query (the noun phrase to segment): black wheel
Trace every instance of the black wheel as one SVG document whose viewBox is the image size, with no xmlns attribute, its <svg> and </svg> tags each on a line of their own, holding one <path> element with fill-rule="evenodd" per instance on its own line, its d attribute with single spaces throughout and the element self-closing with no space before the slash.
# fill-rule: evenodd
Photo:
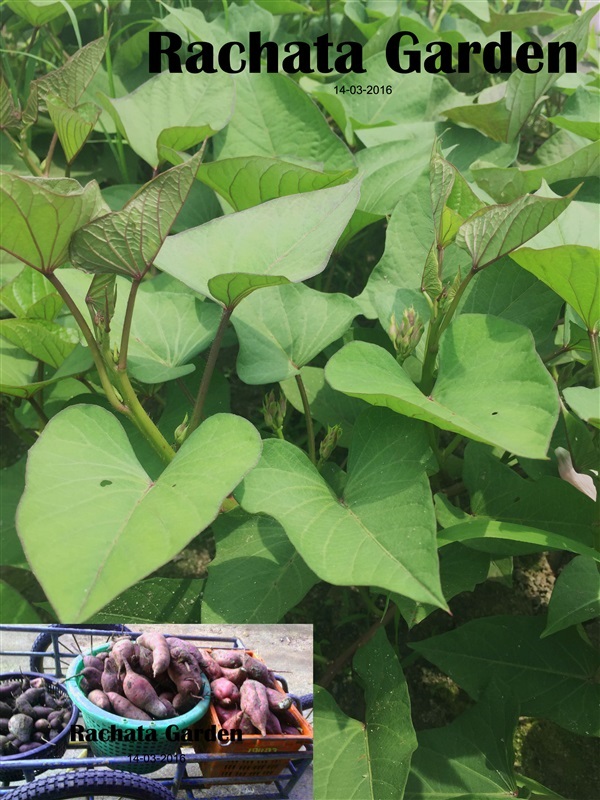
<svg viewBox="0 0 600 800">
<path fill-rule="evenodd" d="M 58 629 L 75 629 L 80 626 L 65 624 L 50 624 L 47 629 L 37 636 L 31 648 L 33 654 L 45 651 L 50 651 L 47 656 L 39 655 L 30 655 L 30 671 L 41 673 L 48 673 L 62 677 L 62 672 L 57 672 L 53 643 L 53 634 L 56 635 Z M 92 641 L 90 635 L 65 634 L 60 640 L 60 645 L 63 649 L 78 655 L 83 650 L 88 650 L 99 643 Z M 84 630 L 90 629 L 113 632 L 117 635 L 132 632 L 125 625 L 109 624 L 86 624 L 79 627 Z M 68 667 L 68 662 L 61 658 L 61 666 Z M 107 640 L 106 634 L 100 638 L 103 642 Z"/>
<path fill-rule="evenodd" d="M 112 798 L 125 798 L 133 800 L 173 800 L 173 795 L 167 788 L 153 780 L 123 771 L 93 770 L 85 770 L 51 775 L 38 779 L 12 790 L 3 797 L 7 800 L 63 800 L 69 798 L 80 798 L 84 800 L 95 797 Z"/>
</svg>

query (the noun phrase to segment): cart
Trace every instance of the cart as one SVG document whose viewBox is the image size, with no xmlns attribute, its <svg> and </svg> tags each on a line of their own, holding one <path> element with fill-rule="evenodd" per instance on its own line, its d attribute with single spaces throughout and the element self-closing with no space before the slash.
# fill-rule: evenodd
<svg viewBox="0 0 600 800">
<path fill-rule="evenodd" d="M 223 753 L 194 753 L 185 745 L 156 765 L 162 775 L 151 778 L 126 771 L 131 763 L 131 756 L 94 757 L 83 743 L 69 743 L 63 758 L 22 758 L 0 766 L 0 798 L 7 800 L 62 800 L 67 797 L 87 800 L 117 798 L 131 798 L 135 800 L 167 800 L 176 797 L 211 800 L 237 800 L 248 798 L 248 794 L 213 794 L 210 789 L 216 786 L 268 784 L 270 789 L 266 793 L 251 795 L 256 800 L 278 800 L 288 796 L 312 761 L 312 744 L 301 751 L 286 753 L 287 767 L 278 774 L 242 778 L 236 777 L 206 778 L 199 775 L 203 762 L 254 760 L 281 762 L 282 753 L 230 754 L 223 747 Z M 123 632 L 135 639 L 142 633 L 120 625 L 98 625 L 78 626 L 56 625 L 6 625 L 0 625 L 0 634 L 22 632 L 37 635 L 30 651 L 0 649 L 0 655 L 23 660 L 21 670 L 43 673 L 62 679 L 66 673 L 65 664 L 80 655 L 80 650 L 90 650 L 93 642 L 106 641 Z M 178 634 L 178 638 L 191 640 L 203 647 L 218 646 L 247 649 L 238 637 L 227 637 Z M 6 781 L 6 775 L 20 769 L 25 781 L 16 786 Z M 301 710 L 312 709 L 312 694 L 296 699 Z M 287 683 L 282 676 L 276 675 L 287 692 Z M 165 764 L 169 764 L 169 776 L 162 776 Z"/>
</svg>

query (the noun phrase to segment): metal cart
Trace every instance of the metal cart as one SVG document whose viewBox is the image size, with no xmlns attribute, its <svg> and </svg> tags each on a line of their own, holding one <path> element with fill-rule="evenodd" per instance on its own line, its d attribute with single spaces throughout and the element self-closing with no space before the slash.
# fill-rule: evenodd
<svg viewBox="0 0 600 800">
<path fill-rule="evenodd" d="M 313 754 L 311 745 L 302 751 L 286 753 L 287 767 L 278 775 L 266 775 L 254 778 L 246 777 L 201 778 L 199 769 L 203 762 L 243 760 L 281 761 L 282 753 L 238 754 L 209 754 L 190 752 L 181 749 L 172 757 L 165 757 L 173 766 L 173 775 L 150 778 L 122 770 L 130 764 L 130 756 L 93 757 L 82 743 L 70 743 L 63 758 L 11 760 L 9 765 L 0 765 L 0 798 L 7 800 L 61 800 L 65 798 L 79 798 L 86 800 L 117 798 L 138 798 L 142 800 L 165 800 L 183 796 L 191 800 L 198 798 L 212 799 L 211 788 L 216 785 L 269 784 L 270 790 L 266 793 L 251 796 L 257 800 L 277 800 L 287 798 L 309 765 Z M 69 626 L 65 625 L 7 625 L 0 625 L 0 634 L 22 632 L 37 635 L 30 651 L 0 649 L 0 656 L 17 657 L 24 660 L 23 670 L 48 674 L 62 679 L 65 675 L 65 663 L 81 654 L 79 650 L 89 650 L 94 639 L 104 641 L 123 633 L 135 638 L 142 633 L 120 625 Z M 207 647 L 218 643 L 222 646 L 246 649 L 240 638 L 178 634 L 178 638 L 188 639 Z M 14 769 L 21 770 L 26 782 L 12 787 L 4 777 Z M 248 794 L 218 795 L 217 800 L 240 800 Z M 299 698 L 301 707 L 312 708 L 312 694 Z M 74 649 L 65 643 L 70 636 L 76 645 Z M 284 689 L 288 690 L 286 680 L 278 675 Z M 165 766 L 158 762 L 157 771 Z M 190 771 L 199 772 L 196 777 Z"/>
</svg>

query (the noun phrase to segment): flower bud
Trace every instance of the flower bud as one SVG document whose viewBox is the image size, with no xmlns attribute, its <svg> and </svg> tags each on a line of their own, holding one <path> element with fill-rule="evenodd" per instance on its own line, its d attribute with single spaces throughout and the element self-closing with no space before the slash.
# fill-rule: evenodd
<svg viewBox="0 0 600 800">
<path fill-rule="evenodd" d="M 564 480 L 568 482 L 595 501 L 597 494 L 596 487 L 593 478 L 589 475 L 576 472 L 573 465 L 571 455 L 566 449 L 559 447 L 554 450 L 557 458 L 559 475 Z"/>
<path fill-rule="evenodd" d="M 265 425 L 276 433 L 282 431 L 287 405 L 285 395 L 280 393 L 278 400 L 273 389 L 264 398 L 262 409 Z"/>
<path fill-rule="evenodd" d="M 393 313 L 391 318 L 388 333 L 396 351 L 398 360 L 404 361 L 416 348 L 423 334 L 424 326 L 419 315 L 412 306 L 404 310 L 401 323 L 399 325 Z"/>
<path fill-rule="evenodd" d="M 181 446 L 185 440 L 187 434 L 188 426 L 188 415 L 186 412 L 184 419 L 180 425 L 175 429 L 174 433 L 174 437 L 175 443 L 179 446 Z"/>
<path fill-rule="evenodd" d="M 328 426 L 327 433 L 320 444 L 319 453 L 319 462 L 322 463 L 328 460 L 335 449 L 342 433 L 342 428 L 338 423 L 332 427 Z"/>
</svg>

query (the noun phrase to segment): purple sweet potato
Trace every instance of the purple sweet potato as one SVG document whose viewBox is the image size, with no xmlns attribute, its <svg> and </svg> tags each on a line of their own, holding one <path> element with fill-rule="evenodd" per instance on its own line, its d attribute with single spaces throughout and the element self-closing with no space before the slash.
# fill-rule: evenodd
<svg viewBox="0 0 600 800">
<path fill-rule="evenodd" d="M 105 711 L 110 712 L 112 711 L 112 707 L 109 699 L 107 695 L 101 690 L 92 690 L 88 696 L 88 700 L 97 706 Z"/>
<path fill-rule="evenodd" d="M 290 710 L 285 710 L 277 709 L 273 712 L 277 716 L 282 726 L 287 725 L 293 726 L 297 726 L 297 721 L 293 715 Z"/>
<path fill-rule="evenodd" d="M 170 649 L 164 636 L 156 631 L 151 633 L 145 633 L 140 636 L 137 641 L 138 645 L 152 651 L 153 676 L 155 677 L 167 671 L 171 658 Z"/>
<path fill-rule="evenodd" d="M 225 707 L 230 707 L 239 703 L 240 697 L 240 692 L 237 686 L 225 678 L 219 678 L 211 683 L 211 689 L 215 704 Z"/>
<path fill-rule="evenodd" d="M 144 646 L 139 646 L 138 663 L 137 670 L 146 677 L 150 679 L 154 678 L 153 667 L 153 652 Z"/>
<path fill-rule="evenodd" d="M 205 674 L 211 682 L 221 677 L 225 677 L 223 670 L 212 657 L 208 651 L 203 649 L 198 649 L 198 661 L 200 668 Z"/>
<path fill-rule="evenodd" d="M 104 661 L 104 670 L 102 674 L 101 681 L 102 690 L 107 694 L 111 692 L 123 695 L 123 689 L 122 680 L 119 675 L 119 669 L 115 661 L 111 656 Z"/>
<path fill-rule="evenodd" d="M 145 712 L 137 707 L 124 697 L 113 692 L 108 692 L 107 696 L 111 704 L 115 714 L 126 718 L 146 721 L 150 721 L 151 717 Z"/>
<path fill-rule="evenodd" d="M 122 674 L 125 669 L 125 661 L 129 661 L 133 658 L 135 651 L 133 642 L 127 638 L 119 638 L 112 645 L 111 652 L 111 656 L 117 666 L 119 674 Z"/>
<path fill-rule="evenodd" d="M 220 667 L 222 676 L 240 688 L 242 684 L 247 678 L 247 674 L 243 672 L 241 668 L 235 669 L 231 669 Z"/>
<path fill-rule="evenodd" d="M 85 655 L 83 658 L 84 667 L 92 667 L 96 669 L 100 672 L 102 672 L 104 667 L 104 662 L 100 659 L 95 656 L 91 655 Z"/>
<path fill-rule="evenodd" d="M 266 735 L 267 720 L 269 712 L 268 698 L 266 693 L 266 689 L 262 683 L 248 678 L 242 685 L 240 694 L 241 708 L 249 718 L 254 726 L 259 730 L 262 735 Z"/>
<path fill-rule="evenodd" d="M 274 676 L 264 663 L 250 656 L 246 655 L 243 662 L 241 669 L 252 679 L 259 682 L 268 687 L 274 689 L 276 688 Z"/>
<path fill-rule="evenodd" d="M 299 731 L 298 727 L 286 724 L 282 724 L 284 725 L 281 725 L 282 733 L 285 735 L 298 735 Z"/>
<path fill-rule="evenodd" d="M 238 710 L 222 723 L 222 729 L 229 731 L 240 728 L 244 714 L 241 710 Z"/>
<path fill-rule="evenodd" d="M 176 717 L 177 713 L 172 703 L 174 699 L 174 695 L 170 691 L 165 693 L 159 694 L 159 699 L 165 707 L 167 711 L 167 718 Z"/>
<path fill-rule="evenodd" d="M 126 673 L 123 683 L 123 688 L 125 696 L 134 705 L 150 714 L 157 719 L 165 719 L 168 715 L 167 710 L 158 697 L 151 683 L 144 677 L 134 672 L 127 660 L 124 661 Z"/>
<path fill-rule="evenodd" d="M 98 690 L 102 690 L 102 677 L 103 673 L 93 667 L 85 667 L 79 674 L 83 676 L 80 686 L 84 678 L 89 690 L 85 693 L 89 695 L 89 691 Z"/>
<path fill-rule="evenodd" d="M 274 734 L 281 735 L 282 731 L 281 725 L 277 717 L 269 710 L 267 717 L 266 724 L 266 730 L 268 734 Z"/>
<path fill-rule="evenodd" d="M 259 732 L 253 724 L 251 720 L 247 714 L 243 713 L 238 727 L 244 735 L 251 734 L 258 734 Z"/>
<path fill-rule="evenodd" d="M 219 666 L 234 669 L 241 667 L 244 651 L 232 649 L 217 649 L 211 651 L 210 655 L 216 662 Z"/>
<path fill-rule="evenodd" d="M 214 708 L 220 723 L 222 725 L 231 717 L 239 713 L 239 709 L 233 708 L 225 708 L 215 704 Z"/>
<path fill-rule="evenodd" d="M 288 709 L 292 706 L 292 701 L 289 696 L 273 689 L 267 688 L 267 694 L 270 710 L 275 712 Z"/>
</svg>

